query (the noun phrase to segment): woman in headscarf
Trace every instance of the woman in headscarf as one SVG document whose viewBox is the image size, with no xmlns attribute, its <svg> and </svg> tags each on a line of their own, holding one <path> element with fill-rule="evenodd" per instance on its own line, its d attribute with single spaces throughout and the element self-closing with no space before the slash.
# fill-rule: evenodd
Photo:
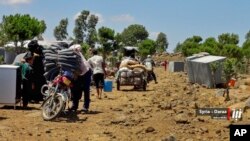
<svg viewBox="0 0 250 141">
<path fill-rule="evenodd" d="M 33 93 L 32 100 L 37 103 L 38 102 L 43 100 L 43 95 L 41 93 L 41 88 L 45 83 L 46 85 L 46 79 L 43 74 L 45 73 L 44 68 L 43 60 L 44 58 L 43 51 L 42 53 L 43 47 L 39 45 L 37 40 L 33 40 L 28 44 L 28 48 L 30 52 L 31 52 L 34 57 L 33 66 L 33 73 L 34 87 Z"/>
</svg>

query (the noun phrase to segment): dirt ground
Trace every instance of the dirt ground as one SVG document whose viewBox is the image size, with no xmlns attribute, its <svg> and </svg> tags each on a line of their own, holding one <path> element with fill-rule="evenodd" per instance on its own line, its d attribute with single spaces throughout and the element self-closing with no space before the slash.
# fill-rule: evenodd
<svg viewBox="0 0 250 141">
<path fill-rule="evenodd" d="M 91 101 L 90 112 L 86 114 L 78 112 L 76 113 L 69 113 L 58 118 L 54 121 L 44 121 L 41 115 L 40 104 L 29 104 L 32 110 L 24 110 L 19 106 L 15 111 L 12 106 L 8 106 L 0 105 L 0 141 L 46 141 L 75 141 L 79 140 L 84 141 L 143 141 L 172 141 L 176 140 L 181 141 L 195 141 L 199 140 L 220 141 L 229 141 L 229 125 L 235 121 L 212 119 L 208 116 L 196 116 L 195 109 L 199 108 L 216 107 L 225 108 L 230 107 L 243 108 L 250 93 L 250 84 L 249 77 L 244 76 L 240 79 L 235 88 L 230 89 L 231 100 L 228 102 L 223 101 L 225 98 L 218 93 L 219 89 L 208 89 L 198 85 L 190 85 L 187 80 L 187 76 L 184 72 L 178 73 L 174 73 L 166 72 L 162 66 L 155 69 L 159 84 L 154 84 L 154 82 L 150 82 L 146 91 L 134 90 L 128 86 L 121 86 L 121 91 L 117 91 L 114 83 L 112 92 L 104 92 L 102 100 L 95 97 L 95 91 L 92 87 L 91 94 Z M 250 110 L 246 110 L 243 114 L 243 120 L 236 123 L 240 124 L 249 123 L 250 119 Z M 80 109 L 82 106 L 82 102 L 80 102 Z"/>
</svg>

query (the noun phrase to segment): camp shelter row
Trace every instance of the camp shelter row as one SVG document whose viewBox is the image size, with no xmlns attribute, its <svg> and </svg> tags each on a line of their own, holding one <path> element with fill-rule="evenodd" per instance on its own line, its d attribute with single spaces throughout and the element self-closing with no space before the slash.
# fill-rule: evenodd
<svg viewBox="0 0 250 141">
<path fill-rule="evenodd" d="M 188 76 L 188 79 L 190 83 L 197 83 L 201 85 L 203 85 L 209 88 L 213 88 L 214 87 L 218 84 L 220 84 L 224 83 L 223 74 L 223 62 L 226 58 L 227 57 L 220 56 L 216 56 L 210 55 L 207 53 L 198 53 L 200 54 L 195 54 L 192 56 L 187 57 L 184 62 L 178 61 L 173 61 L 169 62 L 168 69 L 168 71 L 173 72 L 186 71 Z M 211 67 L 215 62 L 217 66 L 215 71 L 214 73 Z"/>
</svg>

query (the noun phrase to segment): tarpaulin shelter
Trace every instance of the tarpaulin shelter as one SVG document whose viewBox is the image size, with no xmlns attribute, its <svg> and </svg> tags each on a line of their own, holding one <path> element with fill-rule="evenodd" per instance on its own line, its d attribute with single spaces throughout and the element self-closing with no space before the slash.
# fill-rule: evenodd
<svg viewBox="0 0 250 141">
<path fill-rule="evenodd" d="M 128 56 L 132 57 L 130 56 L 135 56 L 135 53 L 138 52 L 138 47 L 129 46 L 125 46 L 127 47 L 124 47 L 124 56 L 130 57 Z"/>
<path fill-rule="evenodd" d="M 12 64 L 15 65 L 17 63 L 21 63 L 21 61 L 27 53 L 20 53 L 22 54 L 18 54 L 15 58 Z"/>
<path fill-rule="evenodd" d="M 188 75 L 190 83 L 196 83 L 207 86 L 207 87 L 211 88 L 218 84 L 224 83 L 222 75 L 223 66 L 223 62 L 226 58 L 227 57 L 219 56 L 206 55 L 202 56 L 195 56 L 186 58 L 187 70 Z M 216 70 L 214 76 L 211 68 L 211 64 L 215 62 L 217 62 L 218 66 Z"/>
<path fill-rule="evenodd" d="M 0 56 L 4 57 L 5 53 L 5 49 L 1 47 L 0 48 Z"/>
<path fill-rule="evenodd" d="M 192 67 L 190 66 L 192 66 L 191 61 L 192 60 L 202 57 L 207 56 L 203 54 L 202 55 L 200 54 L 195 54 L 191 56 L 190 56 L 185 59 L 185 70 L 187 71 L 189 80 L 191 83 L 195 82 L 194 77 L 194 73 L 193 75 L 194 72 Z"/>
<path fill-rule="evenodd" d="M 138 47 L 129 46 L 125 46 L 124 49 L 127 50 L 133 50 L 138 51 Z"/>
<path fill-rule="evenodd" d="M 179 72 L 184 71 L 184 62 L 178 61 L 170 61 L 168 67 L 168 71 L 171 72 Z"/>
</svg>

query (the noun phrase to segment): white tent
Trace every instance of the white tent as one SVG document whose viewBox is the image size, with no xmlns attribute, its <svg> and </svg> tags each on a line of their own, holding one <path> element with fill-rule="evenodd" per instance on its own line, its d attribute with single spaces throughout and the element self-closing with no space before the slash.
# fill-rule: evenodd
<svg viewBox="0 0 250 141">
<path fill-rule="evenodd" d="M 14 42 L 8 42 L 8 43 L 3 46 L 5 47 L 15 47 L 15 46 Z M 31 41 L 29 40 L 23 42 L 23 47 L 26 47 L 26 49 L 29 42 Z M 21 46 L 21 42 L 19 42 L 18 41 L 17 46 Z"/>
<path fill-rule="evenodd" d="M 192 57 L 186 58 L 187 64 L 187 68 L 189 80 L 192 83 L 196 83 L 204 85 L 210 88 L 215 86 L 213 85 L 215 84 L 219 84 L 224 83 L 222 76 L 223 65 L 222 63 L 226 58 L 227 57 L 219 56 L 206 55 L 201 57 L 189 59 Z M 214 76 L 212 75 L 211 64 L 214 62 L 218 62 L 219 65 L 216 71 Z M 215 81 L 214 79 L 215 77 Z"/>
<path fill-rule="evenodd" d="M 138 51 L 138 47 L 129 46 L 125 46 L 124 49 L 129 50 L 133 50 Z"/>
<path fill-rule="evenodd" d="M 66 41 L 68 40 L 62 41 L 54 41 L 42 40 L 38 40 L 38 44 L 41 45 L 46 48 L 47 47 L 54 45 L 61 44 L 59 43 L 64 43 L 68 44 L 68 45 L 72 43 L 74 41 Z M 15 47 L 15 46 L 14 42 L 10 42 L 6 44 L 5 43 L 4 47 Z M 23 47 L 27 48 L 28 47 L 28 43 L 32 40 L 27 40 L 25 41 L 24 42 L 24 43 Z M 18 41 L 17 46 L 21 46 L 21 43 L 19 42 Z"/>
</svg>

